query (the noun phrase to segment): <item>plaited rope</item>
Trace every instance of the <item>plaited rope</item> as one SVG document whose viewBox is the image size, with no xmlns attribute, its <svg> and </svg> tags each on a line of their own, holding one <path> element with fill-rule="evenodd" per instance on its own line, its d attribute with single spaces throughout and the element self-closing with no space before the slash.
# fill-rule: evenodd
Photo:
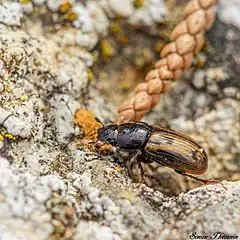
<svg viewBox="0 0 240 240">
<path fill-rule="evenodd" d="M 203 45 L 205 40 L 204 35 L 207 30 L 210 29 L 215 19 L 216 11 L 216 5 L 220 0 L 192 0 L 187 5 L 184 12 L 184 20 L 179 23 L 173 30 L 170 37 L 170 42 L 161 50 L 161 59 L 155 63 L 155 69 L 150 71 L 145 78 L 145 82 L 138 84 L 134 92 L 134 96 L 126 101 L 119 107 L 116 122 L 118 124 L 126 122 L 132 122 L 141 120 L 143 117 L 150 109 L 155 107 L 160 102 L 160 95 L 169 91 L 172 81 L 180 79 L 183 71 L 190 67 L 192 63 L 194 55 L 199 52 Z"/>
</svg>

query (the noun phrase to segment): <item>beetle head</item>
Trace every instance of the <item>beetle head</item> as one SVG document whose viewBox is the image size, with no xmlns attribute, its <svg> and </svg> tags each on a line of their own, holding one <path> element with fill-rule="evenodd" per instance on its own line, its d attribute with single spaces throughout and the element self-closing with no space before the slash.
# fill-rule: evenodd
<svg viewBox="0 0 240 240">
<path fill-rule="evenodd" d="M 111 144 L 109 145 L 116 146 L 117 144 L 118 128 L 118 126 L 114 124 L 110 124 L 112 125 L 105 126 L 99 129 L 98 128 L 98 133 L 97 137 L 98 141 L 102 142 L 106 144 Z"/>
</svg>

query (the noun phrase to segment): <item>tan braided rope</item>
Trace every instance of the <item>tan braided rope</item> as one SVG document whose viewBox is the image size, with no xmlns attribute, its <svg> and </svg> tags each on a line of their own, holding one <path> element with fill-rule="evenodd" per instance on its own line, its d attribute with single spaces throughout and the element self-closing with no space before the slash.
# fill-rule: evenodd
<svg viewBox="0 0 240 240">
<path fill-rule="evenodd" d="M 199 52 L 203 45 L 205 40 L 204 35 L 207 30 L 210 29 L 215 19 L 216 11 L 216 5 L 220 0 L 192 0 L 186 5 L 184 13 L 184 20 L 179 23 L 173 30 L 170 37 L 170 42 L 161 50 L 161 59 L 155 63 L 155 69 L 150 71 L 145 78 L 145 82 L 138 84 L 134 92 L 134 96 L 126 101 L 119 107 L 116 122 L 118 124 L 126 122 L 140 121 L 146 113 L 152 108 L 153 108 L 159 103 L 161 94 L 167 92 L 170 88 L 172 81 L 180 79 L 181 76 L 184 70 L 190 67 L 192 63 L 194 55 Z"/>
</svg>

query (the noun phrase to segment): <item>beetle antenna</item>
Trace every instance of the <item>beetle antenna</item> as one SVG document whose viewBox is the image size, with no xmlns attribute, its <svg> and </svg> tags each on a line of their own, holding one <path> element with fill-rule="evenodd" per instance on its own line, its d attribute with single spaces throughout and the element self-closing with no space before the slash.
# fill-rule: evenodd
<svg viewBox="0 0 240 240">
<path fill-rule="evenodd" d="M 104 125 L 99 118 L 95 117 L 95 120 L 103 126 Z"/>
<path fill-rule="evenodd" d="M 202 179 L 187 173 L 182 171 L 175 170 L 175 172 L 184 176 L 186 176 L 193 179 L 197 181 L 199 181 L 206 185 L 208 184 L 212 184 L 221 183 L 221 182 L 220 180 L 208 179 Z"/>
</svg>

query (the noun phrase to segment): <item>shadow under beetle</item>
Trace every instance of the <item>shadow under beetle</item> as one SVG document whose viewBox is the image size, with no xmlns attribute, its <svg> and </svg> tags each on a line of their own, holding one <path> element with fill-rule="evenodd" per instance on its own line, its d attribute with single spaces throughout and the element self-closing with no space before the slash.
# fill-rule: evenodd
<svg viewBox="0 0 240 240">
<path fill-rule="evenodd" d="M 132 176 L 132 165 L 134 162 L 138 162 L 142 174 L 144 174 L 141 163 L 150 163 L 155 162 L 173 169 L 178 173 L 202 182 L 205 184 L 218 181 L 201 179 L 189 174 L 199 175 L 206 171 L 208 163 L 208 157 L 204 150 L 196 141 L 181 133 L 175 131 L 162 128 L 157 125 L 153 125 L 151 126 L 144 122 L 137 122 L 135 123 L 126 123 L 118 125 L 114 124 L 108 125 L 98 129 L 97 141 L 97 145 L 100 146 L 104 144 L 109 144 L 117 148 L 118 151 L 129 152 L 131 157 L 128 167 L 129 176 Z"/>
</svg>

